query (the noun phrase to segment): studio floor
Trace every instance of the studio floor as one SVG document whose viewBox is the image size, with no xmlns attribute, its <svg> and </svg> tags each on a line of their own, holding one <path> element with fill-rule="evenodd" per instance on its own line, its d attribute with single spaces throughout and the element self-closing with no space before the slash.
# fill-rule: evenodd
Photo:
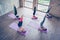
<svg viewBox="0 0 60 40">
<path fill-rule="evenodd" d="M 11 17 L 7 15 L 10 15 L 14 13 L 12 12 L 10 12 L 2 16 L 0 16 L 0 40 L 60 40 L 60 20 L 54 18 L 48 19 L 47 17 L 44 24 L 44 28 L 45 26 L 47 28 L 47 32 L 46 33 L 38 31 L 39 26 L 40 28 L 40 23 L 43 19 L 46 13 L 43 13 L 38 11 L 37 10 L 36 15 L 38 18 L 37 20 L 33 20 L 31 19 L 32 17 L 33 10 L 32 9 L 24 8 L 19 8 L 18 10 L 18 14 L 20 17 L 23 13 L 24 17 L 23 22 L 23 26 L 21 27 L 24 27 L 26 31 L 26 35 L 24 36 L 23 36 L 18 33 L 17 32 L 15 26 L 16 28 L 18 20 L 15 20 Z M 13 26 L 12 27 L 12 25 L 13 25 Z"/>
</svg>

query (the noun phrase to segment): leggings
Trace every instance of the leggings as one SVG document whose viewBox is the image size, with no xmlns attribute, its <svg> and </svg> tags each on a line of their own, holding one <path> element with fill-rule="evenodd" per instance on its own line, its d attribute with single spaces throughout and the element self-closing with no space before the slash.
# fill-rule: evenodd
<svg viewBox="0 0 60 40">
<path fill-rule="evenodd" d="M 17 10 L 15 6 L 14 7 L 14 13 L 15 17 L 17 14 Z"/>
<path fill-rule="evenodd" d="M 19 21 L 18 25 L 19 29 L 21 27 L 23 22 L 21 22 Z"/>
<path fill-rule="evenodd" d="M 33 15 L 37 14 L 36 13 L 36 7 L 34 7 L 34 10 Z"/>
<path fill-rule="evenodd" d="M 40 25 L 42 28 L 45 21 L 46 17 L 46 15 L 43 19 L 43 20 L 40 24 Z"/>
</svg>

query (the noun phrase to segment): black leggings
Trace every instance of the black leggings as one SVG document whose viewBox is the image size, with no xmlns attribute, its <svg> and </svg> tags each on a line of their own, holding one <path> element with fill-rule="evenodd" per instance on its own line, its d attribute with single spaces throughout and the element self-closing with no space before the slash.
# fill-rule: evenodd
<svg viewBox="0 0 60 40">
<path fill-rule="evenodd" d="M 15 17 L 17 14 L 17 10 L 15 6 L 14 7 L 14 13 Z"/>
<path fill-rule="evenodd" d="M 46 14 L 45 17 L 44 17 L 42 22 L 40 24 L 41 28 L 42 27 L 45 21 L 46 17 Z"/>
<path fill-rule="evenodd" d="M 34 10 L 33 15 L 37 14 L 36 13 L 36 7 L 34 7 Z"/>
<path fill-rule="evenodd" d="M 23 22 L 21 22 L 19 21 L 18 25 L 19 29 L 21 27 Z"/>
</svg>

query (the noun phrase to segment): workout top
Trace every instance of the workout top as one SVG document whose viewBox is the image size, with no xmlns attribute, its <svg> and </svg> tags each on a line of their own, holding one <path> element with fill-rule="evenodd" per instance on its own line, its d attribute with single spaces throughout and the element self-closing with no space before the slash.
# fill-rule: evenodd
<svg viewBox="0 0 60 40">
<path fill-rule="evenodd" d="M 22 22 L 23 20 L 23 18 L 20 18 L 19 21 Z"/>
</svg>

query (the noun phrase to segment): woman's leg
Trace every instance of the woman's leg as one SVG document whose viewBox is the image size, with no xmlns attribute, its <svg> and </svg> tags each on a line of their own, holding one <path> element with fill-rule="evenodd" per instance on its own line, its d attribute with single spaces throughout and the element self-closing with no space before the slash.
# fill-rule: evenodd
<svg viewBox="0 0 60 40">
<path fill-rule="evenodd" d="M 46 16 L 45 16 L 40 24 L 40 25 L 42 28 L 45 21 Z"/>
<path fill-rule="evenodd" d="M 52 18 L 52 17 L 49 13 L 51 9 L 50 7 L 46 13 L 46 17 L 48 18 Z"/>
<path fill-rule="evenodd" d="M 40 23 L 40 27 L 39 30 L 47 31 L 45 30 L 47 30 L 43 25 L 45 21 L 46 16 L 42 19 L 44 20 Z"/>
<path fill-rule="evenodd" d="M 35 17 L 36 11 L 36 7 L 34 7 L 33 17 L 34 15 Z"/>
<path fill-rule="evenodd" d="M 14 7 L 14 14 L 16 17 L 17 14 L 17 10 L 15 5 Z"/>
<path fill-rule="evenodd" d="M 35 17 L 36 13 L 36 7 L 34 7 L 33 18 L 31 19 L 37 19 L 36 15 Z"/>
</svg>

